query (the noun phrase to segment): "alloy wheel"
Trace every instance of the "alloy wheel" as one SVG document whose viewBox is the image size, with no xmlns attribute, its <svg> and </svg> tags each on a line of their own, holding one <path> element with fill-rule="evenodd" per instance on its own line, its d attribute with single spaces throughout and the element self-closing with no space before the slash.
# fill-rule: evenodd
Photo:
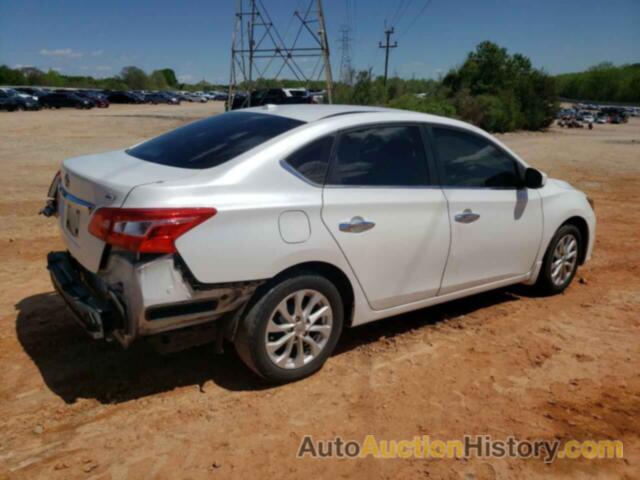
<svg viewBox="0 0 640 480">
<path fill-rule="evenodd" d="M 578 243 L 576 237 L 572 234 L 568 234 L 560 238 L 554 250 L 550 269 L 552 282 L 557 286 L 562 286 L 571 276 L 576 266 L 578 255 Z"/>
<path fill-rule="evenodd" d="M 315 359 L 325 347 L 331 335 L 333 324 L 333 313 L 328 299 L 321 293 L 315 290 L 305 289 L 294 292 L 280 302 L 270 316 L 265 333 L 265 345 L 268 356 L 272 363 L 281 368 L 288 369 L 294 369 L 302 367 Z"/>
</svg>

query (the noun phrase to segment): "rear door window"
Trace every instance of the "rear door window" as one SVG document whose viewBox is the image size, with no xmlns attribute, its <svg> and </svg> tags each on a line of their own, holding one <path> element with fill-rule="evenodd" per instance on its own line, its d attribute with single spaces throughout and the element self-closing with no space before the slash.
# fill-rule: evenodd
<svg viewBox="0 0 640 480">
<path fill-rule="evenodd" d="M 419 126 L 378 126 L 348 131 L 341 134 L 327 184 L 344 186 L 403 187 L 425 186 L 430 184 L 424 146 Z"/>
<path fill-rule="evenodd" d="M 172 131 L 127 150 L 128 154 L 140 159 L 164 165 L 183 168 L 202 169 L 218 166 L 269 140 L 303 124 L 304 122 L 286 117 L 252 112 L 229 112 L 198 121 Z"/>
</svg>

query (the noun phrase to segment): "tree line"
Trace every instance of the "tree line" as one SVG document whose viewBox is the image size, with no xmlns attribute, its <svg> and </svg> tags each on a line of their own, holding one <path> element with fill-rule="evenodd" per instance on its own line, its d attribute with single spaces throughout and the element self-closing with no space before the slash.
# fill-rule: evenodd
<svg viewBox="0 0 640 480">
<path fill-rule="evenodd" d="M 586 100 L 606 102 L 640 103 L 640 63 L 616 66 L 610 63 L 600 63 L 584 72 L 563 74 L 556 77 L 558 93 L 561 97 L 578 100 Z"/>
<path fill-rule="evenodd" d="M 169 90 L 167 89 L 194 90 L 213 89 L 214 85 L 204 81 L 194 84 L 188 84 L 179 82 L 173 69 L 167 68 L 155 70 L 148 74 L 140 68 L 135 66 L 125 66 L 118 75 L 104 78 L 95 78 L 91 76 L 64 75 L 52 69 L 46 72 L 34 67 L 25 67 L 13 69 L 5 65 L 0 65 L 0 85 L 61 87 L 68 88 L 91 88 L 113 90 Z"/>
<path fill-rule="evenodd" d="M 510 54 L 505 48 L 488 41 L 479 44 L 474 51 L 470 52 L 462 64 L 452 69 L 441 79 L 404 79 L 394 76 L 385 83 L 383 77 L 373 75 L 371 70 L 352 72 L 353 82 L 349 84 L 337 82 L 334 86 L 334 103 L 386 106 L 458 118 L 472 123 L 492 132 L 503 132 L 521 129 L 528 130 L 539 130 L 550 126 L 559 107 L 558 97 L 604 101 L 640 102 L 640 64 L 617 67 L 607 63 L 595 66 L 585 72 L 552 76 L 542 70 L 534 68 L 529 58 L 518 53 Z M 125 66 L 117 76 L 97 79 L 89 76 L 67 76 L 52 70 L 45 72 L 32 67 L 15 69 L 0 65 L 0 85 L 38 85 L 54 87 L 149 90 L 179 89 L 184 90 L 226 90 L 227 86 L 214 85 L 204 81 L 194 84 L 180 83 L 172 69 L 166 68 L 147 73 L 135 66 Z M 306 82 L 284 79 L 277 80 L 260 78 L 250 88 L 289 87 L 324 88 L 323 81 Z M 238 86 L 239 91 L 250 87 L 243 84 Z"/>
<path fill-rule="evenodd" d="M 521 54 L 510 55 L 507 50 L 491 42 L 482 42 L 467 57 L 463 64 L 450 70 L 442 80 L 405 80 L 398 78 L 389 79 L 385 87 L 383 77 L 374 78 L 370 71 L 356 72 L 354 86 L 339 85 L 336 89 L 336 96 L 339 102 L 369 105 L 382 105 L 459 118 L 493 132 L 504 132 L 518 129 L 535 130 L 546 128 L 553 120 L 558 107 L 554 78 L 541 70 L 533 68 L 529 59 Z"/>
</svg>

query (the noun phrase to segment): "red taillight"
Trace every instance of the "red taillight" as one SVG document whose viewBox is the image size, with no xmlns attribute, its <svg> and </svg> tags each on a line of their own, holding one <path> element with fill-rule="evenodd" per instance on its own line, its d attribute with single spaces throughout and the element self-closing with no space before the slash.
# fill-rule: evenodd
<svg viewBox="0 0 640 480">
<path fill-rule="evenodd" d="M 100 208 L 94 213 L 89 226 L 89 233 L 113 246 L 117 246 L 131 251 L 143 253 L 176 253 L 175 240 L 180 236 L 217 213 L 214 208 L 184 208 L 138 209 L 116 208 Z"/>
</svg>

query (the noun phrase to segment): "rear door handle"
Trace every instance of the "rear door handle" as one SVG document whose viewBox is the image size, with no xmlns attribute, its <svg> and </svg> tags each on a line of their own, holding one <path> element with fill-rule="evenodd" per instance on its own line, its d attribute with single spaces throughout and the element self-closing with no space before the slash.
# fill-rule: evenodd
<svg viewBox="0 0 640 480">
<path fill-rule="evenodd" d="M 339 228 L 341 232 L 356 233 L 361 233 L 367 231 L 371 229 L 375 226 L 375 223 L 370 221 L 366 221 L 363 217 L 359 216 L 355 216 L 348 222 L 344 222 L 339 224 Z"/>
<path fill-rule="evenodd" d="M 455 215 L 455 221 L 459 222 L 460 223 L 467 223 L 465 224 L 471 223 L 479 219 L 480 215 L 476 213 L 475 213 L 470 209 L 466 209 L 461 213 L 459 213 Z"/>
</svg>

